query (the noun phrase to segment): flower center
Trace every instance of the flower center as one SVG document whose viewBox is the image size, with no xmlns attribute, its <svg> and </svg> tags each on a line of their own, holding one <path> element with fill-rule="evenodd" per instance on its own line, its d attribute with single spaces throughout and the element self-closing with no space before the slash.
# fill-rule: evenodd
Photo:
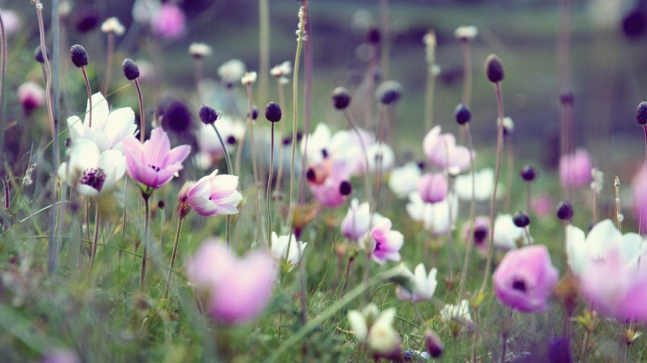
<svg viewBox="0 0 647 363">
<path fill-rule="evenodd" d="M 157 172 L 161 171 L 159 170 L 161 169 L 157 166 L 150 164 L 148 164 L 148 168 L 149 167 Z"/>
<path fill-rule="evenodd" d="M 516 277 L 513 282 L 512 284 L 512 288 L 515 290 L 522 291 L 520 292 L 525 292 L 527 291 L 527 287 L 525 281 L 522 279 L 518 277 Z"/>
<path fill-rule="evenodd" d="M 83 171 L 82 175 L 79 182 L 82 184 L 90 186 L 100 192 L 106 178 L 106 173 L 101 169 L 90 168 Z"/>
</svg>

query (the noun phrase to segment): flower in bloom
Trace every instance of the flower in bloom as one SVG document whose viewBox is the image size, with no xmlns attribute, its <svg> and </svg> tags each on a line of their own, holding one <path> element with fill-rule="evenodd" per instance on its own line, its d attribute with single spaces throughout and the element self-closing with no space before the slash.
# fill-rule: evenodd
<svg viewBox="0 0 647 363">
<path fill-rule="evenodd" d="M 407 197 L 409 193 L 416 190 L 418 180 L 422 174 L 421 170 L 418 164 L 414 162 L 409 162 L 401 167 L 393 169 L 389 177 L 388 186 L 399 198 L 403 198 Z"/>
<path fill-rule="evenodd" d="M 456 38 L 462 41 L 472 41 L 478 34 L 478 29 L 474 26 L 461 26 L 455 30 L 454 34 Z"/>
<path fill-rule="evenodd" d="M 238 214 L 237 207 L 243 197 L 236 189 L 238 185 L 238 176 L 223 174 L 225 175 L 217 175 L 218 170 L 215 171 L 199 180 L 187 193 L 187 199 L 190 206 L 201 216 L 210 216 L 224 214 Z"/>
<path fill-rule="evenodd" d="M 643 226 L 647 226 L 647 172 L 645 168 L 641 167 L 638 173 L 632 181 L 631 187 L 633 195 L 633 210 L 636 220 L 640 222 Z"/>
<path fill-rule="evenodd" d="M 213 240 L 206 240 L 187 262 L 187 278 L 197 289 L 199 293 L 205 293 L 206 298 L 203 302 L 203 306 L 210 316 L 217 321 L 230 324 L 238 324 L 251 321 L 263 311 L 269 302 L 277 275 L 277 268 L 273 258 L 268 251 L 258 250 L 250 252 L 241 259 L 236 256 L 224 245 Z"/>
<path fill-rule="evenodd" d="M 385 218 L 375 211 L 371 216 L 369 204 L 367 201 L 359 205 L 357 198 L 352 198 L 349 209 L 341 224 L 341 228 L 342 234 L 351 240 L 358 241 L 363 236 L 380 220 Z"/>
<path fill-rule="evenodd" d="M 445 176 L 441 173 L 426 173 L 417 181 L 417 190 L 422 199 L 425 203 L 436 203 L 445 199 L 447 195 L 448 184 Z"/>
<path fill-rule="evenodd" d="M 504 250 L 514 249 L 519 245 L 525 245 L 529 243 L 528 238 L 525 232 L 524 228 L 518 227 L 514 224 L 513 218 L 509 213 L 504 215 L 499 215 L 495 220 L 493 241 L 495 246 Z"/>
<path fill-rule="evenodd" d="M 183 10 L 177 5 L 171 2 L 165 2 L 152 16 L 150 20 L 152 30 L 154 34 L 159 36 L 166 40 L 176 40 L 182 38 L 186 33 L 186 18 Z"/>
<path fill-rule="evenodd" d="M 395 308 L 390 308 L 385 310 L 380 313 L 379 309 L 375 304 L 371 303 L 365 307 L 362 311 L 354 310 L 349 311 L 348 318 L 350 326 L 358 342 L 362 343 L 367 345 L 376 358 L 398 358 L 400 354 L 401 339 L 398 333 L 393 327 L 393 322 L 396 312 Z"/>
<path fill-rule="evenodd" d="M 449 232 L 453 224 L 456 220 L 458 211 L 458 199 L 455 194 L 450 194 L 443 201 L 435 203 L 425 203 L 418 192 L 414 191 L 409 194 L 409 202 L 406 206 L 406 209 L 413 221 L 422 222 L 425 229 L 433 232 L 434 235 L 442 235 Z M 450 210 L 451 212 L 451 221 L 450 218 Z"/>
<path fill-rule="evenodd" d="M 239 81 L 246 73 L 246 68 L 245 64 L 241 61 L 237 59 L 233 59 L 226 62 L 221 65 L 218 69 L 218 74 L 221 78 L 223 82 L 227 85 L 231 87 L 234 83 Z"/>
<path fill-rule="evenodd" d="M 308 169 L 306 176 L 308 180 L 308 184 L 314 196 L 321 205 L 328 207 L 336 207 L 344 203 L 350 191 L 350 176 L 343 160 L 326 160 L 320 164 Z"/>
<path fill-rule="evenodd" d="M 197 163 L 200 168 L 205 169 L 211 168 L 214 163 L 224 157 L 225 153 L 215 131 L 211 125 L 201 124 L 197 137 L 199 153 L 197 155 Z M 213 124 L 218 129 L 227 150 L 230 154 L 244 134 L 246 128 L 242 122 L 233 120 L 229 117 L 223 116 L 218 121 Z"/>
<path fill-rule="evenodd" d="M 392 168 L 395 161 L 395 156 L 392 148 L 388 145 L 381 142 L 370 144 L 366 149 L 366 153 L 368 158 L 368 170 L 370 173 L 374 173 L 379 170 L 381 173 Z M 364 158 L 360 158 L 361 162 L 362 168 L 365 172 L 366 168 L 362 166 L 365 165 Z"/>
<path fill-rule="evenodd" d="M 272 244 L 271 252 L 274 258 L 278 260 L 285 260 L 287 264 L 293 266 L 298 264 L 303 253 L 303 250 L 307 244 L 299 240 L 298 242 L 294 234 L 290 235 L 283 235 L 278 237 L 276 233 L 272 232 Z"/>
<path fill-rule="evenodd" d="M 45 100 L 45 90 L 38 84 L 34 82 L 28 81 L 19 86 L 17 92 L 17 96 L 25 114 L 29 115 L 32 111 L 42 106 Z"/>
<path fill-rule="evenodd" d="M 496 296 L 502 304 L 523 312 L 544 312 L 548 310 L 547 299 L 557 282 L 558 278 L 558 271 L 552 264 L 547 248 L 541 245 L 533 245 L 507 252 L 503 259 L 493 274 L 493 283 Z"/>
<path fill-rule="evenodd" d="M 470 155 L 469 150 L 463 146 L 456 146 L 456 141 L 454 135 L 450 134 L 441 134 L 441 126 L 434 126 L 425 137 L 423 141 L 423 149 L 425 154 L 431 163 L 444 169 L 448 169 L 452 174 L 456 174 L 467 169 L 470 164 L 470 158 L 475 155 Z"/>
<path fill-rule="evenodd" d="M 592 165 L 591 159 L 587 151 L 583 148 L 579 148 L 572 154 L 563 155 L 560 159 L 559 172 L 560 170 L 560 181 L 563 187 L 577 188 L 589 185 L 592 179 L 591 173 Z"/>
<path fill-rule="evenodd" d="M 391 230 L 392 224 L 390 220 L 384 217 L 375 223 L 375 225 L 367 235 L 360 240 L 361 247 L 366 249 L 366 251 L 369 257 L 379 264 L 384 264 L 387 260 L 396 261 L 400 261 L 400 255 L 399 251 L 403 244 L 403 236 L 400 232 Z"/>
<path fill-rule="evenodd" d="M 476 247 L 481 254 L 486 254 L 488 250 L 488 243 L 490 224 L 490 220 L 488 216 L 477 216 L 475 219 L 474 227 L 472 236 L 470 236 L 470 221 L 466 221 L 463 225 L 461 236 L 463 241 L 466 242 L 471 241 Z"/>
<path fill-rule="evenodd" d="M 123 150 L 122 142 L 125 137 L 134 135 L 137 129 L 134 112 L 130 107 L 126 107 L 111 111 L 109 110 L 108 103 L 102 94 L 98 92 L 92 95 L 92 108 L 90 111 L 89 102 L 87 104 L 85 117 L 83 121 L 77 116 L 72 116 L 67 119 L 67 124 L 69 128 L 70 136 L 73 141 L 77 139 L 87 139 L 93 141 L 97 146 L 101 152 L 112 149 L 115 150 Z M 90 128 L 89 119 L 90 112 L 92 115 L 92 124 Z"/>
<path fill-rule="evenodd" d="M 486 168 L 476 172 L 474 179 L 474 193 L 476 201 L 486 201 L 490 199 L 492 195 L 494 187 L 494 171 L 490 168 Z M 460 200 L 472 200 L 472 175 L 470 173 L 457 176 L 455 180 L 454 188 Z"/>
<path fill-rule="evenodd" d="M 84 196 L 95 197 L 104 192 L 111 190 L 119 179 L 124 175 L 126 168 L 126 161 L 123 154 L 119 151 L 115 150 L 109 150 L 101 153 L 96 145 L 91 140 L 78 139 L 73 142 L 70 148 L 68 161 L 62 163 L 57 171 L 59 178 Z"/>
<path fill-rule="evenodd" d="M 124 156 L 126 157 L 128 175 L 137 182 L 154 189 L 158 188 L 170 181 L 173 178 L 174 174 L 183 168 L 182 163 L 190 153 L 190 146 L 186 145 L 182 145 L 171 149 L 168 134 L 159 127 L 152 130 L 150 139 L 145 141 L 143 145 L 131 135 L 123 139 Z"/>
<path fill-rule="evenodd" d="M 468 329 L 471 329 L 473 326 L 473 321 L 470 314 L 469 309 L 469 300 L 462 300 L 459 305 L 448 304 L 443 307 L 440 312 L 440 316 L 441 320 L 445 322 L 450 324 L 455 322 Z"/>
<path fill-rule="evenodd" d="M 10 36 L 17 32 L 22 26 L 22 21 L 18 13 L 12 10 L 0 9 L 0 14 L 2 18 L 3 23 L 6 36 Z"/>
<path fill-rule="evenodd" d="M 426 273 L 424 265 L 421 262 L 415 269 L 413 274 L 407 269 L 408 275 L 409 273 L 410 286 L 406 286 L 399 285 L 396 290 L 397 297 L 401 300 L 416 302 L 424 301 L 430 299 L 434 294 L 437 284 L 436 276 L 437 274 L 437 268 L 432 268 L 429 272 L 429 274 Z"/>
<path fill-rule="evenodd" d="M 102 23 L 101 27 L 101 31 L 105 33 L 113 33 L 117 35 L 123 35 L 125 32 L 125 28 L 116 17 L 110 17 Z"/>
</svg>

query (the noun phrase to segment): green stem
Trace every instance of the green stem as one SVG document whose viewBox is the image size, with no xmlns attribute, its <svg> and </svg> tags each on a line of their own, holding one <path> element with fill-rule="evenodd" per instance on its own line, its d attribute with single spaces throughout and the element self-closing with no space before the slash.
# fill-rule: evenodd
<svg viewBox="0 0 647 363">
<path fill-rule="evenodd" d="M 260 196 L 259 185 L 258 172 L 256 160 L 255 147 L 253 128 L 254 128 L 253 112 L 252 89 L 251 83 L 247 85 L 247 90 L 249 110 L 249 121 L 250 141 L 251 155 L 253 170 L 254 186 L 256 198 L 256 214 L 255 233 L 254 237 L 257 242 L 259 240 L 260 222 Z"/>
<path fill-rule="evenodd" d="M 272 225 L 271 202 L 271 188 L 272 182 L 273 174 L 274 144 L 274 133 L 275 129 L 274 122 L 271 122 L 270 155 L 269 175 L 268 178 L 266 194 L 267 213 L 268 219 L 268 245 L 271 250 L 272 244 L 271 238 L 272 234 Z"/>
<path fill-rule="evenodd" d="M 139 83 L 137 78 L 136 77 L 133 81 L 136 87 L 138 97 L 140 112 L 140 141 L 143 145 L 145 138 L 145 112 L 143 104 L 143 100 Z"/>
<path fill-rule="evenodd" d="M 93 267 L 96 256 L 98 243 L 98 239 L 100 231 L 100 211 L 98 201 L 95 200 L 95 226 L 94 231 L 92 248 L 90 266 Z"/>
<path fill-rule="evenodd" d="M 174 265 L 176 260 L 178 246 L 179 244 L 179 239 L 181 232 L 184 218 L 181 214 L 178 219 L 178 224 L 174 244 L 170 266 L 167 279 L 166 287 L 164 295 L 164 299 L 167 299 L 170 285 L 172 277 Z"/>
<path fill-rule="evenodd" d="M 225 159 L 227 167 L 228 174 L 233 175 L 233 171 L 230 157 L 228 151 L 224 142 L 217 128 L 213 122 L 211 125 L 215 131 L 225 155 Z M 231 245 L 230 244 L 230 227 L 231 217 L 228 213 L 226 216 L 226 238 L 227 246 Z"/>
<path fill-rule="evenodd" d="M 473 153 L 473 146 L 470 132 L 466 123 L 462 127 L 464 131 L 470 155 L 470 165 L 472 184 L 472 196 L 470 204 L 470 218 L 469 233 L 466 242 L 466 248 L 464 262 L 461 274 L 461 279 L 459 285 L 459 293 L 457 297 L 457 306 L 459 305 L 463 298 L 466 283 L 467 271 L 469 264 L 471 249 L 472 248 L 475 224 L 475 207 L 476 203 L 475 196 L 475 167 Z"/>
<path fill-rule="evenodd" d="M 143 291 L 144 289 L 144 285 L 146 272 L 148 247 L 149 243 L 150 215 L 149 200 L 150 196 L 142 191 L 142 196 L 144 200 L 145 210 L 145 216 L 144 237 L 143 246 L 142 261 L 140 281 L 140 290 Z"/>
</svg>

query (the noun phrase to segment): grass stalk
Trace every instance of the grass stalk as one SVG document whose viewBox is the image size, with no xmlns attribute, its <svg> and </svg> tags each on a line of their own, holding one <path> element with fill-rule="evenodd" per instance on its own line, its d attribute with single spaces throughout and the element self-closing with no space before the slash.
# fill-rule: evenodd
<svg viewBox="0 0 647 363">
<path fill-rule="evenodd" d="M 173 273 L 173 270 L 177 255 L 177 251 L 179 243 L 179 239 L 181 232 L 184 218 L 181 213 L 178 217 L 178 224 L 174 242 L 174 244 L 171 261 L 168 274 L 165 291 L 164 295 L 164 299 L 167 299 L 170 285 Z"/>
</svg>

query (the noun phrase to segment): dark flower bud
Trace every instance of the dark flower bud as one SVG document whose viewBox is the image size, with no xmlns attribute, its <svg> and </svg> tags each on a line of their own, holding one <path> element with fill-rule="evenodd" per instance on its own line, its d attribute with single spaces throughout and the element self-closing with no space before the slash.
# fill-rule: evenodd
<svg viewBox="0 0 647 363">
<path fill-rule="evenodd" d="M 402 94 L 403 89 L 400 83 L 396 81 L 390 80 L 382 83 L 376 90 L 376 96 L 382 104 L 388 105 L 397 102 L 400 98 Z"/>
<path fill-rule="evenodd" d="M 461 103 L 456 107 L 455 112 L 455 118 L 457 123 L 461 125 L 465 124 L 471 120 L 471 114 L 469 110 L 465 105 Z"/>
<path fill-rule="evenodd" d="M 368 31 L 367 36 L 367 41 L 371 44 L 379 44 L 381 40 L 381 32 L 379 28 L 375 27 L 371 27 Z"/>
<path fill-rule="evenodd" d="M 350 102 L 350 96 L 347 89 L 343 87 L 338 87 L 333 90 L 332 97 L 333 104 L 336 109 L 341 110 L 347 108 Z"/>
<path fill-rule="evenodd" d="M 188 109 L 186 105 L 179 100 L 167 96 L 160 100 L 157 106 L 159 114 L 162 116 L 162 126 L 164 130 L 171 131 L 177 134 L 182 134 L 189 131 L 193 126 L 193 122 L 190 110 Z"/>
<path fill-rule="evenodd" d="M 488 80 L 493 83 L 498 83 L 504 79 L 504 69 L 501 61 L 495 54 L 490 54 L 487 58 L 485 62 L 485 69 Z"/>
<path fill-rule="evenodd" d="M 160 200 L 159 202 L 158 200 L 158 208 L 160 209 L 164 209 L 165 205 L 164 201 Z"/>
<path fill-rule="evenodd" d="M 513 217 L 513 222 L 517 227 L 522 228 L 526 227 L 530 224 L 530 220 L 529 216 L 525 213 L 520 211 Z"/>
<path fill-rule="evenodd" d="M 34 52 L 34 57 L 36 61 L 40 63 L 44 63 L 45 61 L 43 52 L 40 45 L 38 46 L 37 46 Z"/>
<path fill-rule="evenodd" d="M 432 358 L 438 358 L 442 355 L 443 351 L 443 346 L 442 342 L 439 337 L 435 333 L 428 329 L 427 329 L 424 334 L 427 349 Z"/>
<path fill-rule="evenodd" d="M 631 39 L 635 39 L 639 38 L 644 35 L 647 28 L 647 13 L 641 7 L 637 7 L 630 12 L 623 18 L 622 23 L 622 28 L 624 33 L 627 38 Z"/>
<path fill-rule="evenodd" d="M 647 124 L 647 102 L 641 102 L 638 107 L 637 110 L 636 115 L 636 119 L 639 124 L 643 125 Z"/>
<path fill-rule="evenodd" d="M 528 165 L 526 165 L 521 169 L 520 174 L 521 178 L 526 182 L 530 182 L 534 181 L 537 175 L 535 170 L 532 166 Z"/>
<path fill-rule="evenodd" d="M 91 31 L 98 27 L 100 20 L 100 15 L 98 10 L 92 6 L 81 6 L 74 9 L 75 18 L 75 22 L 76 30 L 80 33 L 86 33 Z"/>
<path fill-rule="evenodd" d="M 79 68 L 86 66 L 89 62 L 88 57 L 88 55 L 85 49 L 80 45 L 76 44 L 71 47 L 70 52 L 71 59 L 74 65 Z"/>
<path fill-rule="evenodd" d="M 211 107 L 207 105 L 202 105 L 199 110 L 199 116 L 201 120 L 204 124 L 213 124 L 219 117 L 220 116 L 216 110 Z"/>
<path fill-rule="evenodd" d="M 227 143 L 231 145 L 233 145 L 237 143 L 237 142 L 236 138 L 232 135 L 229 135 L 226 140 Z"/>
<path fill-rule="evenodd" d="M 135 62 L 132 60 L 128 58 L 127 58 L 122 62 L 122 67 L 124 75 L 127 79 L 132 81 L 133 80 L 138 78 L 140 74 L 139 69 Z"/>
<path fill-rule="evenodd" d="M 265 115 L 266 119 L 271 122 L 276 122 L 280 121 L 282 116 L 282 112 L 280 107 L 277 103 L 273 102 L 271 102 L 266 106 Z"/>
<path fill-rule="evenodd" d="M 308 181 L 313 182 L 315 181 L 316 177 L 316 173 L 314 169 L 310 168 L 309 168 L 306 173 L 306 177 Z"/>
<path fill-rule="evenodd" d="M 574 101 L 574 97 L 573 93 L 571 89 L 566 89 L 561 91 L 559 96 L 560 100 L 560 103 L 564 105 L 573 105 Z"/>
<path fill-rule="evenodd" d="M 558 205 L 557 210 L 557 217 L 562 220 L 565 221 L 570 221 L 574 215 L 574 211 L 572 206 L 569 202 L 565 201 L 563 201 Z"/>
<path fill-rule="evenodd" d="M 339 188 L 340 194 L 341 194 L 345 196 L 349 195 L 352 191 L 352 185 L 347 181 L 343 181 L 340 185 L 340 190 Z"/>
<path fill-rule="evenodd" d="M 258 117 L 258 107 L 254 105 L 252 108 L 252 120 L 256 120 Z M 248 110 L 247 115 L 248 119 L 250 115 Z"/>
</svg>

